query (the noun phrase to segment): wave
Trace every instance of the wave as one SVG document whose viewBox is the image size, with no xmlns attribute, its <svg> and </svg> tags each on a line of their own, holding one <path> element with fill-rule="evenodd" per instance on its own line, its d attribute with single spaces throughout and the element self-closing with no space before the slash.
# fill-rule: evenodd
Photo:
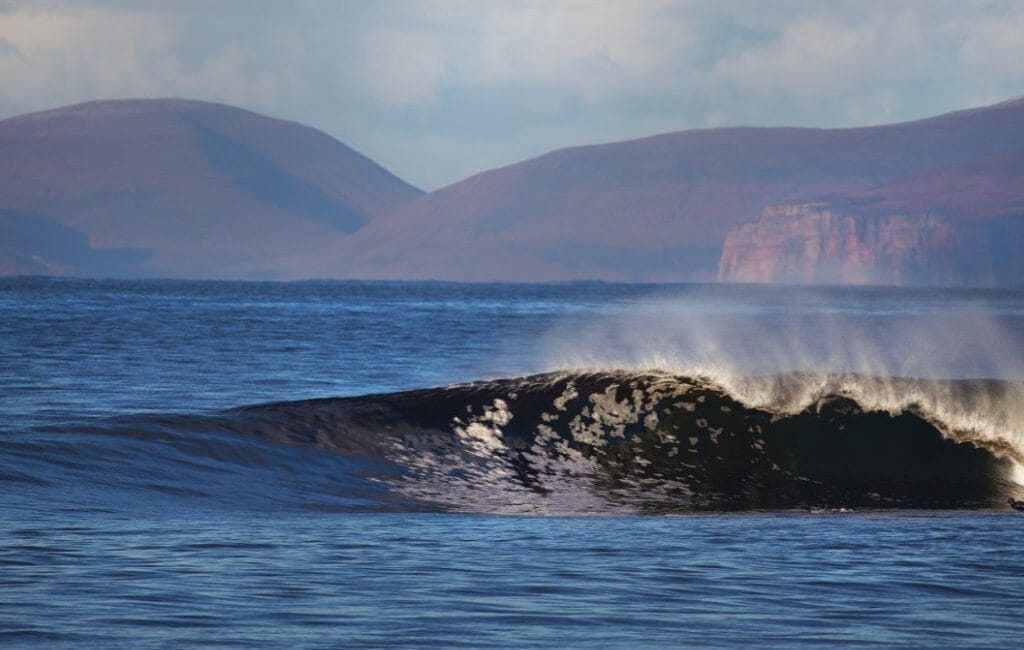
<svg viewBox="0 0 1024 650">
<path fill-rule="evenodd" d="M 585 514 L 855 508 L 999 508 L 1022 491 L 1024 384 L 993 380 L 914 380 L 847 374 L 793 373 L 728 381 L 657 371 L 569 371 L 388 394 L 263 404 L 205 416 L 138 416 L 77 427 L 74 432 L 37 431 L 23 437 L 4 435 L 0 478 L 31 491 L 66 481 L 102 483 L 107 496 L 112 482 L 129 487 L 129 501 L 152 493 L 175 498 L 258 502 L 349 510 L 433 510 L 518 514 Z"/>
</svg>

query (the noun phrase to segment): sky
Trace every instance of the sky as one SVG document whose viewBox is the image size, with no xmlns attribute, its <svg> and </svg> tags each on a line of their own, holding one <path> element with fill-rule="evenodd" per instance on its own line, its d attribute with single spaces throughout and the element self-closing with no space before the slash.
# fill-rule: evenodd
<svg viewBox="0 0 1024 650">
<path fill-rule="evenodd" d="M 74 0 L 0 1 L 0 118 L 95 99 L 175 96 L 227 103 L 313 126 L 350 145 L 413 184 L 429 191 L 479 172 L 567 146 L 613 141 L 684 129 L 742 125 L 844 127 L 913 119 L 1024 96 L 1024 0 L 795 1 L 725 0 L 306 0 Z"/>
</svg>

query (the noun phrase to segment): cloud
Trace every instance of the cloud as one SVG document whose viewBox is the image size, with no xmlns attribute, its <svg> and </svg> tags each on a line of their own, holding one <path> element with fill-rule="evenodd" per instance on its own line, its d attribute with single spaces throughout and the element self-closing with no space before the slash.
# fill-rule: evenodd
<svg viewBox="0 0 1024 650">
<path fill-rule="evenodd" d="M 5 39 L 0 38 L 0 58 L 13 58 L 23 60 L 24 57 L 20 50 L 11 43 Z"/>
<path fill-rule="evenodd" d="M 985 103 L 1006 99 L 1006 88 L 1015 89 L 1017 94 L 1024 93 L 1024 11 L 1000 15 L 976 25 L 957 39 L 960 44 L 956 54 L 959 70 L 962 74 L 973 75 L 977 81 L 969 103 Z"/>
<path fill-rule="evenodd" d="M 1024 52 L 1024 32 L 1020 28 L 1024 13 L 1007 23 L 1001 15 L 979 16 L 965 25 L 962 14 L 920 11 L 913 5 L 901 5 L 853 16 L 820 15 L 799 17 L 780 27 L 770 39 L 721 58 L 714 66 L 713 77 L 719 88 L 738 98 L 753 98 L 770 113 L 779 114 L 783 103 L 804 106 L 813 103 L 825 109 L 815 120 L 840 125 L 905 119 L 923 110 L 922 115 L 968 105 L 1020 93 L 1024 88 L 1020 53 Z M 930 111 L 919 107 L 930 102 L 936 107 Z M 970 54 L 976 46 L 981 50 L 977 57 Z"/>
<path fill-rule="evenodd" d="M 843 108 L 826 113 L 832 122 L 883 121 L 890 118 L 897 107 L 886 105 L 892 84 L 914 83 L 919 80 L 924 49 L 920 47 L 920 31 L 901 17 L 894 15 L 888 23 L 839 24 L 818 19 L 799 19 L 786 26 L 769 42 L 742 50 L 717 62 L 713 69 L 713 77 L 720 87 L 734 96 L 753 100 L 775 113 L 783 103 L 829 105 L 834 98 L 843 98 Z"/>
<path fill-rule="evenodd" d="M 482 22 L 481 37 L 477 53 L 467 68 L 473 79 L 482 83 L 520 83 L 527 82 L 573 89 L 589 102 L 595 102 L 639 85 L 661 84 L 673 61 L 683 54 L 693 39 L 692 28 L 685 20 L 661 21 L 669 3 L 587 2 L 577 1 L 557 3 L 543 2 L 495 3 Z"/>
<path fill-rule="evenodd" d="M 447 64 L 442 45 L 438 39 L 426 34 L 389 30 L 372 30 L 363 36 L 362 66 L 361 83 L 371 97 L 389 106 L 419 106 L 433 104 L 436 100 L 439 85 L 447 73 Z"/>
<path fill-rule="evenodd" d="M 636 137 L 664 130 L 744 124 L 843 126 L 915 118 L 1024 94 L 1024 4 L 1016 0 L 973 2 L 938 0 L 813 2 L 792 0 L 753 4 L 739 0 L 653 0 L 630 2 L 619 0 L 395 0 L 388 2 L 266 1 L 47 0 L 24 2 L 0 1 L 0 117 L 96 98 L 176 95 L 229 103 L 313 125 L 345 141 L 414 183 L 430 188 L 561 146 Z"/>
<path fill-rule="evenodd" d="M 64 11 L 18 11 L 0 15 L 0 35 L 20 53 L 20 57 L 0 59 L 0 72 L 5 86 L 4 111 L 8 112 L 107 97 L 183 95 L 246 104 L 272 104 L 281 94 L 276 87 L 277 75 L 265 73 L 251 65 L 250 49 L 241 43 L 230 41 L 218 44 L 193 65 L 180 55 L 179 48 L 186 35 L 187 25 L 162 15 L 141 11 L 119 12 L 88 8 Z"/>
<path fill-rule="evenodd" d="M 658 83 L 690 39 L 690 27 L 683 21 L 661 22 L 658 17 L 671 3 L 661 2 L 633 3 L 567 0 L 558 3 L 523 0 L 501 3 L 451 1 L 406 5 L 409 16 L 401 27 L 370 28 L 361 35 L 359 83 L 384 104 L 400 106 L 433 105 L 443 87 L 534 86 L 572 91 L 586 101 L 597 102 L 626 88 Z"/>
</svg>

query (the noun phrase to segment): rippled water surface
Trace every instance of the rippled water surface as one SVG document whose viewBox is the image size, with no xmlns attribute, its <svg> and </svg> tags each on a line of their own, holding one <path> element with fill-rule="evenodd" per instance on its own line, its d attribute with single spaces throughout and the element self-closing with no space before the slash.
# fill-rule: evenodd
<svg viewBox="0 0 1024 650">
<path fill-rule="evenodd" d="M 511 518 L 447 515 L 248 515 L 207 513 L 128 517 L 79 511 L 59 518 L 27 516 L 23 521 L 5 523 L 0 558 L 5 603 L 0 613 L 4 641 L 161 647 L 169 640 L 204 645 L 343 645 L 593 646 L 837 643 L 1017 646 L 1021 629 L 1016 609 L 1024 598 L 1024 564 L 1016 542 L 1024 532 L 1024 518 L 992 514 L 868 515 L 754 515 L 623 518 Z"/>
<path fill-rule="evenodd" d="M 170 640 L 200 645 L 367 646 L 636 646 L 857 643 L 1017 647 L 1021 630 L 1017 609 L 1024 598 L 1024 564 L 1017 543 L 1024 531 L 1024 517 L 988 514 L 870 515 L 754 515 L 621 518 L 511 518 L 447 515 L 248 515 L 209 513 L 130 517 L 80 512 L 4 523 L 0 560 L 5 601 L 0 613 L 4 642 L 161 648 Z"/>
<path fill-rule="evenodd" d="M 865 289 L 808 291 L 717 287 L 563 286 L 326 283 L 277 284 L 14 280 L 0 283 L 0 645 L 50 647 L 377 647 L 381 646 L 558 647 L 866 645 L 1017 647 L 1024 632 L 1020 611 L 1024 603 L 1024 516 L 1008 509 L 757 512 L 632 516 L 501 516 L 447 512 L 454 501 L 493 498 L 492 474 L 459 465 L 461 492 L 420 500 L 398 458 L 328 435 L 321 414 L 304 406 L 261 407 L 222 423 L 223 409 L 281 401 L 381 393 L 569 368 L 575 363 L 708 365 L 713 358 L 749 359 L 749 372 L 802 370 L 837 358 L 850 371 L 1018 382 L 1024 314 L 1024 293 Z M 593 497 L 594 491 L 558 493 L 525 489 L 530 506 Z M 1016 443 L 1012 404 L 989 404 L 1005 410 L 995 434 L 1007 449 Z M 465 458 L 496 453 L 493 470 L 512 457 L 472 438 Z M 289 414 L 289 438 L 267 424 L 267 411 Z M 379 400 L 354 403 L 377 418 Z M 776 368 L 780 356 L 803 363 Z M 620 488 L 597 481 L 614 497 Z"/>
</svg>

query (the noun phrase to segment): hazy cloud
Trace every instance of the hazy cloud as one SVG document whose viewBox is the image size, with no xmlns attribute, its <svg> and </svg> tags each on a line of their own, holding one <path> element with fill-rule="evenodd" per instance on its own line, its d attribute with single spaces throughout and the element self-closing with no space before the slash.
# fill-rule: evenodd
<svg viewBox="0 0 1024 650">
<path fill-rule="evenodd" d="M 427 34 L 406 32 L 388 29 L 374 29 L 363 35 L 360 57 L 366 63 L 357 77 L 372 98 L 387 106 L 430 106 L 436 102 L 439 86 L 446 76 L 448 57 L 436 39 Z"/>
<path fill-rule="evenodd" d="M 486 2 L 465 0 L 319 1 L 276 2 L 253 0 L 155 2 L 118 0 L 0 2 L 0 117 L 98 98 L 141 96 L 182 96 L 230 103 L 316 126 L 362 151 L 409 181 L 430 189 L 478 171 L 564 146 L 642 136 L 666 130 L 740 124 L 854 125 L 920 117 L 1024 94 L 1024 3 L 1017 0 L 870 2 L 636 0 L 513 0 Z"/>
</svg>

